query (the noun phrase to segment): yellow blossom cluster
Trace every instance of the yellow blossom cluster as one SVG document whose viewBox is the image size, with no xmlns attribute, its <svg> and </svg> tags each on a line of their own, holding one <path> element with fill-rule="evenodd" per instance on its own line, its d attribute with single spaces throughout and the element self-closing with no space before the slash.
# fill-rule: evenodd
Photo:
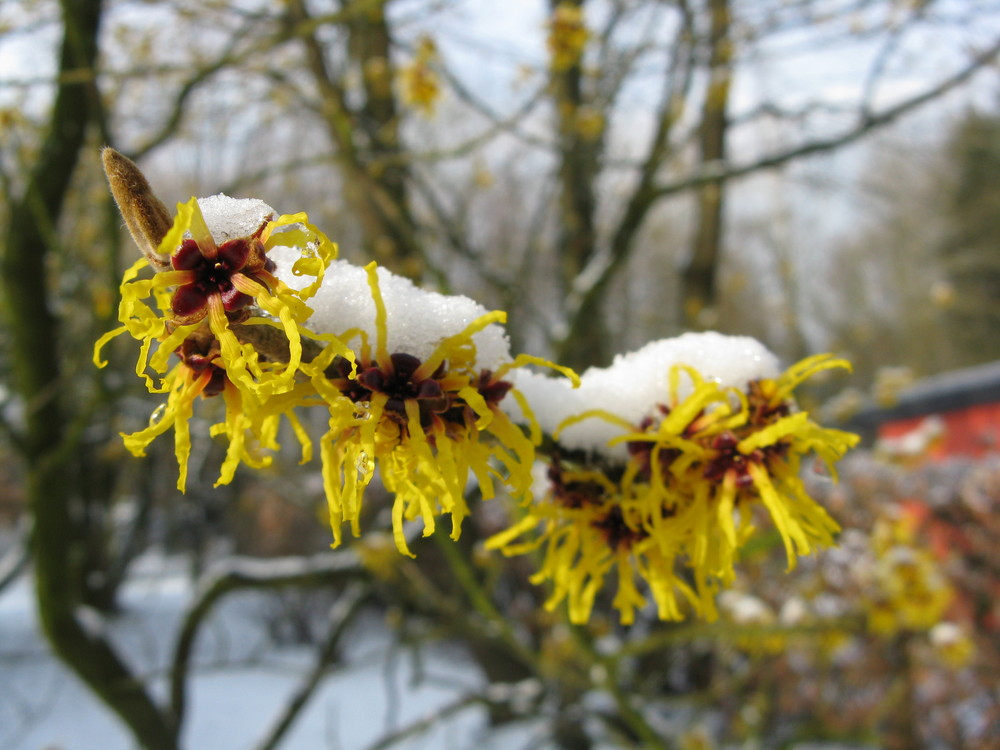
<svg viewBox="0 0 1000 750">
<path fill-rule="evenodd" d="M 159 252 L 171 258 L 171 269 L 145 278 L 138 278 L 148 261 L 140 260 L 126 271 L 120 288 L 119 327 L 102 336 L 95 345 L 94 362 L 99 367 L 105 366 L 100 350 L 112 339 L 126 332 L 141 343 L 135 370 L 145 380 L 150 393 L 168 393 L 167 402 L 153 413 L 148 427 L 125 437 L 126 447 L 137 457 L 159 435 L 174 427 L 176 453 L 179 465 L 178 489 L 184 491 L 191 446 L 189 423 L 197 397 L 222 395 L 226 406 L 226 420 L 210 428 L 213 435 L 224 435 L 229 445 L 218 483 L 228 483 L 241 462 L 257 469 L 270 461 L 256 452 L 256 445 L 272 448 L 281 415 L 289 417 L 297 434 L 303 434 L 289 402 L 281 396 L 294 388 L 302 356 L 302 335 L 309 335 L 303 324 L 312 312 L 304 302 L 318 289 L 330 260 L 336 255 L 336 247 L 301 214 L 267 217 L 253 235 L 217 243 L 209 230 L 197 199 L 179 205 L 174 225 L 161 242 Z M 296 272 L 314 277 L 314 283 L 294 291 L 275 277 L 266 252 L 275 244 L 298 242 L 304 251 Z M 289 353 L 286 361 L 266 361 L 251 344 L 240 342 L 232 328 L 236 325 L 279 327 L 287 338 Z M 251 317 L 252 308 L 264 310 L 274 318 Z M 164 376 L 156 383 L 150 372 Z M 171 358 L 175 353 L 180 361 L 171 366 Z"/>
<path fill-rule="evenodd" d="M 642 580 L 655 602 L 660 619 L 677 620 L 692 612 L 711 619 L 716 616 L 715 593 L 732 582 L 739 551 L 755 531 L 754 518 L 758 508 L 769 515 L 783 542 L 790 570 L 799 556 L 832 544 L 839 525 L 808 495 L 800 475 L 803 460 L 815 455 L 834 473 L 833 464 L 858 440 L 855 435 L 818 426 L 805 411 L 796 411 L 792 397 L 796 387 L 820 370 L 848 366 L 845 361 L 822 354 L 802 361 L 778 377 L 750 382 L 746 389 L 725 388 L 688 367 L 675 364 L 670 373 L 670 389 L 656 413 L 637 425 L 605 410 L 589 410 L 564 421 L 562 428 L 590 419 L 601 419 L 621 427 L 622 433 L 610 442 L 628 445 L 628 459 L 622 466 L 585 457 L 555 457 L 549 471 L 550 489 L 542 500 L 526 508 L 522 519 L 487 543 L 512 555 L 543 549 L 542 564 L 533 581 L 549 581 L 554 590 L 546 605 L 551 609 L 566 601 L 571 622 L 586 623 L 607 575 L 616 571 L 617 590 L 612 603 L 626 624 L 647 601 L 638 584 Z M 681 382 L 686 379 L 690 386 L 686 396 L 681 397 Z"/>
<path fill-rule="evenodd" d="M 556 6 L 548 23 L 549 32 L 547 41 L 552 71 L 563 72 L 578 64 L 590 35 L 586 25 L 583 9 L 577 3 L 563 2 Z"/>
<path fill-rule="evenodd" d="M 947 666 L 953 669 L 961 669 L 970 663 L 975 655 L 976 647 L 968 632 L 959 625 L 953 622 L 940 622 L 931 628 L 929 632 L 929 641 L 935 655 Z"/>
<path fill-rule="evenodd" d="M 155 411 L 148 427 L 123 437 L 127 448 L 138 457 L 155 438 L 173 428 L 179 471 L 178 488 L 184 491 L 192 446 L 189 424 L 197 397 L 223 396 L 226 418 L 211 428 L 210 435 L 224 437 L 229 445 L 217 485 L 230 482 L 240 463 L 257 469 L 269 464 L 283 416 L 301 445 L 304 462 L 311 459 L 314 446 L 296 410 L 320 406 L 329 412 L 329 429 L 320 441 L 320 455 L 335 544 L 341 543 L 344 522 L 358 535 L 363 495 L 378 466 L 383 484 L 393 495 L 393 534 L 398 550 L 410 555 L 403 529 L 404 521 L 421 519 L 425 536 L 434 532 L 437 516 L 450 514 L 454 539 L 468 510 L 464 496 L 469 476 L 475 476 L 484 498 L 493 497 L 498 480 L 519 498 L 530 492 L 531 470 L 540 433 L 536 427 L 528 436 L 497 407 L 509 393 L 530 414 L 526 401 L 503 377 L 510 370 L 528 363 L 551 366 L 575 378 L 572 371 L 523 354 L 491 370 L 477 366 L 474 334 L 506 320 L 503 312 L 486 313 L 446 338 L 423 360 L 406 351 L 388 351 L 387 315 L 374 262 L 365 268 L 375 312 L 373 343 L 364 331 L 345 331 L 340 336 L 308 329 L 313 312 L 305 303 L 320 286 L 337 248 L 301 214 L 266 219 L 251 236 L 215 242 L 196 198 L 178 206 L 178 216 L 157 251 L 170 259 L 171 269 L 139 279 L 145 259 L 128 268 L 120 288 L 119 327 L 102 337 L 95 346 L 94 363 L 104 366 L 99 353 L 110 340 L 125 332 L 141 342 L 136 369 L 152 393 L 167 393 L 167 402 Z M 274 276 L 275 266 L 266 253 L 276 244 L 300 250 L 291 272 L 314 280 L 298 291 Z M 270 353 L 265 339 L 275 328 L 282 333 L 285 351 L 279 356 Z M 304 355 L 303 339 L 312 339 L 314 352 Z M 357 352 L 343 342 L 360 336 Z M 270 317 L 252 315 L 258 307 Z M 163 376 L 158 384 L 148 371 Z"/>
<path fill-rule="evenodd" d="M 366 342 L 351 360 L 339 359 L 337 350 L 330 348 L 303 368 L 310 374 L 310 384 L 329 407 L 329 430 L 320 442 L 324 480 L 336 545 L 341 542 L 341 527 L 346 521 L 357 536 L 363 493 L 379 464 L 382 483 L 395 497 L 392 516 L 394 537 L 399 551 L 411 555 L 404 536 L 403 520 L 422 519 L 425 536 L 434 533 L 436 517 L 448 513 L 452 522 L 452 538 L 458 539 L 463 518 L 469 513 L 464 494 L 470 473 L 475 476 L 484 500 L 495 496 L 494 479 L 501 479 L 515 497 L 530 494 L 532 465 L 540 435 L 536 427 L 530 439 L 497 407 L 508 392 L 528 410 L 524 397 L 502 378 L 511 369 L 530 362 L 549 365 L 575 378 L 570 370 L 524 355 L 492 371 L 477 368 L 473 335 L 492 324 L 505 322 L 505 314 L 498 311 L 480 316 L 461 331 L 443 340 L 424 361 L 407 352 L 388 352 L 386 314 L 374 262 L 365 268 L 376 311 L 374 348 Z"/>
<path fill-rule="evenodd" d="M 891 520 L 883 519 L 877 522 L 872 537 L 872 547 L 875 559 L 865 599 L 870 631 L 889 636 L 901 630 L 927 631 L 941 622 L 953 597 L 952 588 L 932 555 L 916 543 L 914 524 L 907 518 Z"/>
<path fill-rule="evenodd" d="M 432 39 L 425 36 L 420 41 L 413 59 L 401 70 L 401 81 L 403 100 L 420 111 L 426 116 L 432 115 L 441 94 L 441 87 L 439 77 L 433 66 L 438 56 L 437 47 Z"/>
<path fill-rule="evenodd" d="M 555 369 L 576 386 L 581 382 L 571 370 L 530 355 L 510 356 L 501 327 L 506 314 L 472 305 L 447 319 L 428 340 L 403 337 L 428 292 L 403 292 L 391 273 L 381 278 L 374 262 L 361 269 L 338 263 L 338 275 L 330 270 L 338 248 L 303 215 L 247 214 L 226 229 L 209 229 L 207 200 L 184 202 L 152 257 L 155 272 L 143 274 L 144 259 L 127 270 L 120 288 L 119 327 L 97 341 L 93 361 L 102 367 L 101 350 L 123 332 L 140 342 L 135 370 L 151 392 L 167 395 L 144 429 L 123 436 L 128 450 L 140 457 L 154 439 L 173 428 L 179 490 L 184 490 L 192 447 L 190 425 L 198 398 L 222 397 L 226 416 L 208 431 L 228 445 L 217 484 L 230 483 L 239 465 L 266 467 L 278 449 L 279 426 L 286 422 L 308 462 L 315 449 L 302 412 L 318 408 L 328 424 L 317 446 L 335 546 L 342 542 L 344 525 L 359 535 L 364 494 L 376 473 L 392 496 L 392 539 L 396 550 L 411 556 L 404 525 L 418 520 L 426 537 L 449 515 L 453 539 L 470 511 L 465 496 L 473 478 L 484 500 L 496 495 L 499 485 L 524 508 L 523 517 L 487 544 L 512 555 L 542 549 L 541 566 L 533 580 L 552 584 L 549 610 L 566 601 L 572 622 L 586 622 L 610 573 L 618 584 L 612 604 L 629 624 L 651 594 L 661 619 L 716 615 L 715 594 L 733 581 L 738 553 L 754 533 L 756 516 L 769 516 L 783 542 L 791 569 L 799 556 L 832 543 L 838 525 L 808 495 L 799 474 L 804 460 L 814 455 L 830 468 L 857 439 L 853 435 L 820 427 L 794 405 L 793 391 L 815 372 L 848 365 L 825 354 L 807 359 L 777 377 L 760 377 L 739 388 L 726 386 L 681 363 L 671 367 L 662 398 L 637 424 L 604 409 L 580 408 L 554 430 L 548 490 L 540 500 L 532 499 L 533 470 L 543 432 L 512 371 L 528 364 Z M 610 455 L 560 448 L 560 433 L 587 422 L 611 426 Z M 353 295 L 352 324 L 329 323 L 347 304 L 336 288 Z M 219 195 L 212 226 L 238 202 Z M 387 289 L 395 306 L 404 296 L 409 306 L 390 320 Z M 327 308 L 321 316 L 311 308 L 322 298 Z M 511 419 L 513 401 L 521 424 Z M 628 459 L 612 459 L 615 449 Z"/>
</svg>

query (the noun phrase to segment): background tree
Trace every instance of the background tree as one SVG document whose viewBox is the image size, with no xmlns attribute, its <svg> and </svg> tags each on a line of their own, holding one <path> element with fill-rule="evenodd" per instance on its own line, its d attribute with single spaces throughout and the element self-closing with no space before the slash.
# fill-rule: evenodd
<svg viewBox="0 0 1000 750">
<path fill-rule="evenodd" d="M 978 20 L 993 18 L 989 2 L 963 8 L 945 2 L 832 4 L 808 1 L 539 2 L 531 22 L 535 45 L 491 56 L 486 44 L 472 56 L 447 34 L 459 4 L 373 1 L 240 4 L 188 1 L 114 4 L 107 11 L 100 34 L 100 4 L 64 0 L 60 64 L 51 109 L 32 101 L 5 110 L 4 171 L 4 280 L 9 333 L 3 348 L 7 367 L 16 371 L 24 420 L 9 425 L 26 467 L 40 611 L 56 650 L 117 711 L 145 747 L 175 747 L 189 712 L 193 649 L 203 625 L 222 599 L 239 590 L 325 586 L 345 593 L 324 622 L 312 666 L 260 745 L 277 746 L 339 654 L 340 641 L 364 604 L 375 598 L 406 612 L 409 619 L 468 647 L 488 676 L 506 685 L 524 679 L 537 712 L 553 706 L 552 733 L 561 747 L 586 747 L 591 742 L 580 719 L 588 692 L 599 689 L 610 707 L 595 717 L 606 733 L 649 748 L 667 744 L 633 704 L 632 694 L 680 693 L 709 684 L 721 663 L 684 647 L 694 632 L 656 624 L 632 652 L 608 657 L 594 646 L 600 629 L 552 628 L 536 613 L 540 592 L 527 588 L 515 625 L 503 614 L 523 585 L 525 570 L 472 565 L 449 544 L 421 549 L 419 563 L 402 562 L 390 578 L 378 577 L 351 552 L 258 564 L 237 559 L 207 573 L 182 622 L 172 659 L 169 696 L 161 700 L 128 668 L 101 634 L 85 630 L 77 605 L 114 599 L 91 582 L 122 577 L 108 560 L 106 507 L 120 492 L 122 468 L 96 460 L 120 428 L 147 420 L 148 401 L 130 409 L 113 380 L 85 380 L 77 364 L 95 336 L 81 308 L 113 312 L 119 258 L 95 161 L 100 140 L 140 158 L 164 199 L 228 190 L 281 198 L 281 208 L 304 208 L 355 257 L 375 257 L 424 281 L 474 294 L 511 310 L 517 344 L 579 366 L 604 362 L 623 345 L 728 318 L 732 331 L 760 325 L 756 295 L 722 310 L 721 285 L 751 261 L 728 224 L 761 183 L 739 181 L 819 153 L 836 151 L 963 86 L 994 61 L 1000 44 Z M 855 96 L 845 104 L 812 92 L 796 103 L 767 91 L 745 104 L 738 86 L 769 56 L 796 46 L 873 46 L 876 51 L 852 77 Z M 883 94 L 922 37 L 945 28 L 958 29 L 961 41 L 935 76 L 887 100 Z M 407 100 L 401 81 L 430 33 L 439 52 L 420 63 L 442 92 L 428 109 Z M 496 720 L 512 716 L 523 695 L 511 690 L 471 692 L 466 701 L 487 705 Z M 866 277 L 883 234 L 839 256 Z M 864 280 L 844 274 L 831 305 L 845 307 Z M 499 59 L 501 85 L 476 76 L 478 65 Z M 788 269 L 801 238 L 790 238 L 778 267 Z M 147 504 L 157 496 L 156 472 L 145 472 L 151 484 L 138 494 Z M 30 78 L 4 86 L 5 93 L 51 83 Z M 679 684 L 662 684 L 673 659 L 681 663 Z M 873 341 L 893 340 L 897 312 Z M 788 293 L 802 309 L 816 286 Z M 289 469 L 284 481 L 300 495 L 305 482 Z M 802 326 L 790 348 L 810 348 Z M 488 518 L 462 542 L 490 533 Z M 99 206 L 100 221 L 74 222 Z M 893 262 L 885 262 L 882 279 L 894 279 Z"/>
<path fill-rule="evenodd" d="M 36 160 L 20 190 L 8 183 L 7 210 L 8 221 L 3 248 L 3 275 L 11 355 L 24 414 L 23 424 L 14 428 L 25 465 L 27 501 L 32 515 L 31 547 L 40 622 L 55 651 L 91 688 L 117 712 L 147 748 L 172 748 L 176 726 L 155 709 L 146 691 L 107 641 L 84 626 L 78 610 L 86 602 L 87 545 L 90 538 L 81 509 L 88 498 L 79 494 L 82 465 L 77 463 L 80 435 L 91 415 L 78 412 L 62 398 L 67 377 L 60 358 L 60 331 L 49 286 L 48 259 L 62 250 L 60 219 L 89 126 L 97 120 L 100 107 L 95 74 L 102 3 L 67 0 L 61 6 L 64 32 L 60 51 L 57 93 Z"/>
<path fill-rule="evenodd" d="M 1000 193 L 993 177 L 1000 165 L 1000 123 L 995 114 L 971 111 L 955 130 L 948 144 L 954 178 L 949 195 L 944 198 L 944 206 L 951 228 L 941 247 L 941 254 L 951 287 L 943 289 L 955 341 L 954 362 L 972 364 L 1000 358 L 1000 343 L 996 334 L 1000 321 L 1000 244 L 998 240 Z"/>
<path fill-rule="evenodd" d="M 451 6 L 361 1 L 264 5 L 252 15 L 221 7 L 164 9 L 165 21 L 190 30 L 192 52 L 183 59 L 201 61 L 188 75 L 182 64 L 155 78 L 136 78 L 123 68 L 118 121 L 131 123 L 116 142 L 135 157 L 166 148 L 166 128 L 136 129 L 128 102 L 144 101 L 143 119 L 180 126 L 168 151 L 205 138 L 203 122 L 241 123 L 225 139 L 231 144 L 200 159 L 201 184 L 242 189 L 265 186 L 302 197 L 310 212 L 342 227 L 341 243 L 390 263 L 397 257 L 410 271 L 447 288 L 455 284 L 513 310 L 512 331 L 537 350 L 553 351 L 576 365 L 606 362 L 610 355 L 604 321 L 613 319 L 618 296 L 627 286 L 654 216 L 670 202 L 693 201 L 694 223 L 675 258 L 667 247 L 643 256 L 643 266 L 677 266 L 676 293 L 670 305 L 655 299 L 659 332 L 698 327 L 716 318 L 719 269 L 727 256 L 725 194 L 739 178 L 846 146 L 966 83 L 995 58 L 1000 44 L 974 28 L 975 18 L 989 16 L 989 5 L 959 12 L 948 3 L 868 2 L 836 9 L 819 2 L 573 2 L 538 4 L 536 38 L 544 25 L 548 51 L 525 45 L 492 61 L 490 78 L 465 62 L 470 55 L 449 37 Z M 855 50 L 862 65 L 843 82 L 857 93 L 848 101 L 749 91 L 760 67 L 802 57 L 805 68 L 817 45 Z M 924 37 L 966 34 L 969 49 L 929 68 L 925 85 L 890 94 L 901 75 L 912 75 L 912 56 Z M 441 91 L 431 107 L 407 102 L 404 82 L 422 41 L 437 27 L 437 55 L 420 63 Z M 211 28 L 225 40 L 207 54 L 195 27 Z M 513 191 L 500 183 L 511 176 L 512 160 L 524 166 Z M 122 33 L 124 57 L 144 41 Z M 155 86 L 160 91 L 151 109 L 141 92 Z M 765 149 L 767 129 L 785 134 Z M 245 97 L 227 95 L 238 78 Z M 238 159 L 240 149 L 256 155 L 248 162 Z M 525 267 L 536 271 L 524 285 Z"/>
</svg>

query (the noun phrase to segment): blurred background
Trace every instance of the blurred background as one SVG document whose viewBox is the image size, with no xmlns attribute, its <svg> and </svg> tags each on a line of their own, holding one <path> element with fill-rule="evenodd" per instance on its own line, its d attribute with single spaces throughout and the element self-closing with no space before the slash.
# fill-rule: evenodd
<svg viewBox="0 0 1000 750">
<path fill-rule="evenodd" d="M 987 0 L 398 0 L 5 0 L 0 6 L 0 240 L 4 326 L 0 334 L 0 671 L 0 748 L 155 747 L 527 747 L 1000 748 L 1000 558 L 995 545 L 1000 522 L 1000 100 L 1000 3 Z M 546 594 L 527 582 L 528 568 L 482 553 L 476 542 L 503 524 L 500 500 L 471 519 L 458 549 L 421 540 L 416 561 L 397 559 L 378 534 L 330 554 L 318 465 L 279 455 L 269 471 L 213 489 L 224 448 L 198 429 L 187 495 L 175 492 L 176 464 L 169 438 L 153 444 L 144 460 L 128 457 L 117 434 L 142 428 L 158 402 L 133 375 L 135 351 L 122 339 L 107 347 L 104 371 L 91 365 L 93 341 L 115 325 L 120 272 L 137 257 L 100 172 L 104 144 L 135 158 L 166 205 L 219 192 L 263 199 L 281 213 L 305 211 L 355 263 L 374 259 L 424 285 L 507 310 L 513 348 L 583 369 L 656 339 L 703 328 L 756 336 L 788 363 L 827 350 L 852 360 L 855 372 L 815 384 L 804 405 L 866 440 L 844 463 L 839 486 L 819 474 L 809 480 L 845 530 L 840 545 L 788 574 L 777 536 L 748 552 L 737 588 L 723 595 L 720 623 L 658 623 L 652 613 L 628 630 L 606 615 L 579 629 L 540 609 Z M 350 693 L 380 705 L 370 722 L 356 720 Z M 386 528 L 373 502 L 368 529 Z M 205 401 L 202 428 L 218 413 Z"/>
</svg>

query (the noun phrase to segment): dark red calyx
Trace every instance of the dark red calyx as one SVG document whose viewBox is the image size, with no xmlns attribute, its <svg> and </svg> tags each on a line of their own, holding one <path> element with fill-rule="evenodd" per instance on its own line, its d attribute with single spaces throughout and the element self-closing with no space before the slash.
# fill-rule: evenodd
<svg viewBox="0 0 1000 750">
<path fill-rule="evenodd" d="M 636 543 L 649 536 L 643 529 L 635 529 L 627 524 L 620 506 L 614 505 L 602 519 L 595 520 L 592 525 L 601 532 L 609 546 L 616 551 L 630 548 Z"/>
</svg>

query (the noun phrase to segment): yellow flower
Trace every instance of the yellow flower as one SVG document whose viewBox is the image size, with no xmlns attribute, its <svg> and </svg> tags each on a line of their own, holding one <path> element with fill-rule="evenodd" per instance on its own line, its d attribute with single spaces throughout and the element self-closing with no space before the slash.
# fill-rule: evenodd
<svg viewBox="0 0 1000 750">
<path fill-rule="evenodd" d="M 590 35 L 586 27 L 583 9 L 578 5 L 568 2 L 564 2 L 557 5 L 548 23 L 549 31 L 547 43 L 550 54 L 552 69 L 557 72 L 563 72 L 577 64 L 580 59 Z"/>
<path fill-rule="evenodd" d="M 953 669 L 959 669 L 968 665 L 975 653 L 975 644 L 967 632 L 958 624 L 951 622 L 942 622 L 937 624 L 930 630 L 929 637 L 931 646 L 935 654 L 944 664 Z"/>
<path fill-rule="evenodd" d="M 641 472 L 649 477 L 649 490 L 660 502 L 651 503 L 650 525 L 663 526 L 663 534 L 680 534 L 699 589 L 712 589 L 707 580 L 714 578 L 726 585 L 732 581 L 736 556 L 752 531 L 752 508 L 763 506 L 783 539 L 790 570 L 795 567 L 797 557 L 832 544 L 839 526 L 808 494 L 800 476 L 802 459 L 816 454 L 834 473 L 833 463 L 858 441 L 855 435 L 818 426 L 805 411 L 793 412 L 792 392 L 802 381 L 821 370 L 848 365 L 825 354 L 802 361 L 777 378 L 752 381 L 746 392 L 705 381 L 691 369 L 675 367 L 671 375 L 671 396 L 663 419 L 613 441 L 628 443 L 633 458 L 641 462 Z M 682 402 L 677 395 L 681 372 L 686 372 L 695 389 Z M 665 519 L 660 507 L 671 512 Z"/>
<path fill-rule="evenodd" d="M 697 611 L 700 607 L 697 595 L 677 573 L 674 562 L 678 549 L 668 549 L 650 534 L 641 500 L 628 494 L 631 483 L 616 480 L 601 471 L 567 468 L 557 454 L 549 470 L 551 488 L 542 499 L 531 504 L 525 516 L 511 527 L 487 540 L 487 548 L 500 550 L 507 556 L 523 554 L 545 547 L 541 566 L 531 579 L 533 583 L 551 582 L 553 590 L 545 605 L 550 612 L 566 601 L 570 621 L 579 624 L 587 622 L 606 576 L 613 571 L 617 572 L 617 593 L 611 605 L 619 611 L 622 624 L 632 624 L 637 609 L 642 609 L 647 602 L 636 583 L 637 579 L 644 580 L 657 605 L 659 617 L 665 620 L 683 620 L 682 600 Z M 516 542 L 526 535 L 527 541 Z"/>
<path fill-rule="evenodd" d="M 301 333 L 311 335 L 302 325 L 311 312 L 303 301 L 316 291 L 337 248 L 308 222 L 305 214 L 285 215 L 272 222 L 269 217 L 249 236 L 215 243 L 196 198 L 178 206 L 178 215 L 158 251 L 171 258 L 172 270 L 154 274 L 151 278 L 137 278 L 147 261 L 142 259 L 126 271 L 120 289 L 119 320 L 123 325 L 101 337 L 95 345 L 94 362 L 100 368 L 107 364 L 99 357 L 105 343 L 125 332 L 141 342 L 136 371 L 152 393 L 168 393 L 167 402 L 155 411 L 148 427 L 124 438 L 126 446 L 135 456 L 142 456 L 150 442 L 173 426 L 175 433 L 175 450 L 180 470 L 177 488 L 184 490 L 191 447 L 188 420 L 192 417 L 195 398 L 222 395 L 226 408 L 225 420 L 211 428 L 211 435 L 225 435 L 229 444 L 218 483 L 229 483 L 240 462 L 259 469 L 271 460 L 257 455 L 257 448 L 275 449 L 279 417 L 286 415 L 307 459 L 312 446 L 292 409 L 309 396 L 294 378 L 302 357 Z M 231 327 L 234 322 L 281 327 L 288 340 L 289 361 L 273 362 L 261 357 L 252 344 L 240 342 Z M 272 275 L 273 265 L 265 253 L 275 245 L 298 247 L 302 256 L 293 267 L 293 273 L 314 277 L 315 282 L 296 292 Z M 271 314 L 276 320 L 249 317 L 252 304 Z M 175 354 L 182 360 L 168 371 L 171 356 Z M 148 370 L 165 375 L 157 385 Z M 339 346 L 332 336 L 324 336 L 331 349 Z"/>
<path fill-rule="evenodd" d="M 745 390 L 724 387 L 686 366 L 673 365 L 665 398 L 639 426 L 605 410 L 588 410 L 564 420 L 555 435 L 586 420 L 598 418 L 623 429 L 608 445 L 627 445 L 628 457 L 624 467 L 602 464 L 565 476 L 557 463 L 550 474 L 554 489 L 520 522 L 488 543 L 513 555 L 544 544 L 547 552 L 537 579 L 554 583 L 554 602 L 568 597 L 571 621 L 585 622 L 604 575 L 617 564 L 619 591 L 614 603 L 624 623 L 631 622 L 643 602 L 632 577 L 644 578 L 656 601 L 660 619 L 678 619 L 684 615 L 677 601 L 686 601 L 693 611 L 710 619 L 716 616 L 714 598 L 720 586 L 732 583 L 738 553 L 753 533 L 754 509 L 764 508 L 782 537 L 791 569 L 799 556 L 831 544 L 839 526 L 808 494 L 799 475 L 803 458 L 814 454 L 831 466 L 858 440 L 855 435 L 819 427 L 806 412 L 795 411 L 791 396 L 798 384 L 820 370 L 848 365 L 824 354 L 800 362 L 779 377 L 752 381 Z M 591 488 L 600 487 L 599 500 L 580 501 L 576 490 L 582 480 Z M 514 539 L 531 534 L 541 524 L 538 539 L 514 546 Z M 694 581 L 693 589 L 682 581 L 687 575 Z M 681 566 L 688 569 L 686 576 L 674 571 Z"/>
<path fill-rule="evenodd" d="M 358 375 L 351 377 L 351 364 L 339 358 L 340 352 L 332 346 L 306 366 L 316 391 L 327 402 L 330 413 L 329 430 L 321 441 L 321 457 L 335 545 L 342 543 L 342 523 L 349 523 L 353 534 L 358 536 L 363 495 L 378 465 L 384 486 L 395 495 L 392 512 L 393 534 L 399 551 L 410 554 L 403 531 L 403 521 L 421 519 L 426 537 L 434 532 L 438 515 L 451 515 L 452 538 L 458 539 L 463 518 L 469 513 L 464 494 L 470 474 L 476 477 L 484 500 L 495 496 L 495 479 L 505 483 L 514 495 L 523 496 L 530 491 L 534 448 L 540 437 L 537 427 L 529 439 L 497 406 L 508 393 L 524 405 L 520 396 L 502 376 L 512 368 L 538 359 L 522 356 L 493 371 L 477 369 L 474 334 L 506 318 L 503 312 L 484 313 L 461 331 L 445 339 L 423 360 L 407 352 L 389 352 L 386 314 L 375 263 L 365 267 L 375 311 L 375 351 L 365 342 L 356 356 Z"/>
<path fill-rule="evenodd" d="M 926 631 L 940 623 L 953 597 L 953 590 L 930 552 L 917 546 L 912 525 L 906 518 L 893 521 L 881 520 L 876 524 L 872 538 L 872 547 L 875 554 L 875 560 L 870 589 L 866 597 L 869 627 L 872 632 L 890 635 L 902 630 Z"/>
<path fill-rule="evenodd" d="M 257 455 L 257 448 L 278 449 L 275 439 L 282 414 L 290 420 L 295 434 L 302 444 L 304 461 L 311 457 L 311 443 L 291 409 L 299 399 L 299 393 L 294 398 L 276 397 L 261 401 L 251 392 L 241 390 L 229 378 L 221 363 L 218 343 L 212 336 L 202 337 L 191 335 L 176 349 L 181 361 L 164 377 L 162 386 L 153 391 L 168 393 L 167 402 L 155 410 L 148 427 L 135 433 L 122 435 L 126 448 L 137 457 L 145 456 L 145 450 L 154 439 L 173 427 L 175 435 L 175 451 L 179 468 L 177 490 L 185 491 L 191 444 L 189 424 L 197 397 L 222 396 L 225 406 L 225 420 L 209 428 L 211 436 L 223 435 L 227 441 L 227 451 L 216 486 L 230 483 L 239 464 L 244 463 L 253 468 L 262 468 L 270 464 L 270 456 Z"/>
<path fill-rule="evenodd" d="M 439 77 L 432 66 L 438 55 L 435 43 L 428 37 L 423 37 L 419 42 L 416 53 L 413 59 L 401 72 L 402 93 L 404 102 L 418 109 L 426 116 L 432 115 L 436 104 L 440 97 L 441 91 Z"/>
<path fill-rule="evenodd" d="M 400 572 L 400 564 L 402 560 L 393 540 L 386 534 L 375 533 L 367 535 L 355 548 L 360 562 L 376 579 L 384 581 L 392 581 L 397 578 Z"/>
<path fill-rule="evenodd" d="M 336 247 L 307 221 L 306 214 L 284 215 L 273 221 L 268 217 L 251 236 L 230 239 L 217 245 L 207 225 L 196 197 L 180 205 L 173 225 L 159 246 L 159 254 L 170 257 L 173 270 L 157 273 L 150 279 L 136 278 L 146 261 L 139 261 L 126 272 L 120 290 L 119 321 L 123 326 L 104 335 L 95 345 L 95 364 L 105 366 L 98 355 L 106 342 L 125 332 L 142 342 L 136 370 L 153 387 L 146 368 L 165 374 L 171 352 L 206 320 L 210 331 L 220 343 L 222 365 L 231 381 L 262 396 L 291 388 L 302 356 L 301 333 L 311 311 L 304 303 L 320 286 L 327 266 L 336 254 Z M 262 368 L 256 350 L 239 342 L 230 325 L 235 322 L 273 325 L 271 320 L 249 317 L 252 304 L 275 317 L 288 339 L 290 356 L 286 368 Z M 315 277 L 315 282 L 296 292 L 272 275 L 274 267 L 265 254 L 275 245 L 301 247 L 302 257 L 294 269 L 296 273 Z M 161 342 L 155 354 L 149 355 L 153 343 Z"/>
</svg>

